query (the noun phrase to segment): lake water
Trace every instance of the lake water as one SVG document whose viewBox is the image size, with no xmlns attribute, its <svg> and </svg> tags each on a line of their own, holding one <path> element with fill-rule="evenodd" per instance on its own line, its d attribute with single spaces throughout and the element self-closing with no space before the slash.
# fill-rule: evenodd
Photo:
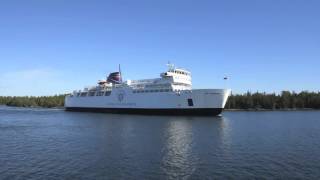
<svg viewBox="0 0 320 180">
<path fill-rule="evenodd" d="M 0 179 L 161 179 L 221 179 L 276 178 L 287 179 L 295 178 L 320 179 L 320 111 L 270 112 L 224 112 L 223 117 L 181 117 L 122 115 L 87 113 L 64 112 L 64 110 L 15 108 L 0 106 Z"/>
</svg>

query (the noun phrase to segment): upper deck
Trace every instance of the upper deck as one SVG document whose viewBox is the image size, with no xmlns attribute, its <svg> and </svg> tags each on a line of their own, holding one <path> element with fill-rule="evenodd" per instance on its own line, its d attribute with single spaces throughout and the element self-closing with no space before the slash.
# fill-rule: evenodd
<svg viewBox="0 0 320 180">
<path fill-rule="evenodd" d="M 107 81 L 110 79 L 110 75 L 106 80 L 99 81 L 97 86 L 87 87 L 83 89 L 85 90 L 79 91 L 74 91 L 73 96 L 102 96 L 111 93 L 112 90 L 116 88 L 133 90 L 131 92 L 166 92 L 173 91 L 190 90 L 192 89 L 191 74 L 190 72 L 184 69 L 180 68 L 176 68 L 172 65 L 168 65 L 169 67 L 166 72 L 160 74 L 160 78 L 149 79 L 135 80 L 128 80 L 124 82 L 116 83 L 113 81 Z M 119 71 L 118 76 L 121 76 L 121 71 L 120 73 Z M 117 77 L 117 78 L 122 80 L 122 77 Z M 115 73 L 110 73 L 114 76 L 115 76 Z"/>
</svg>

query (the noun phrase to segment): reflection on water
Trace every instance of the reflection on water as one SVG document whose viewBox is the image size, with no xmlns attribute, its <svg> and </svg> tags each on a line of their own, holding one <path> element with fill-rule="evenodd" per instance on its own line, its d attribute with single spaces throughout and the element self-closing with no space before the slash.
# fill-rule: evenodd
<svg viewBox="0 0 320 180">
<path fill-rule="evenodd" d="M 173 179 L 180 177 L 187 178 L 195 171 L 197 159 L 193 156 L 192 151 L 193 142 L 192 125 L 188 119 L 171 118 L 167 123 L 167 127 L 164 131 L 165 145 L 164 143 L 163 151 L 164 155 L 162 161 L 162 167 L 168 178 Z"/>
<path fill-rule="evenodd" d="M 230 142 L 230 137 L 228 133 L 231 130 L 229 126 L 228 121 L 225 117 L 172 117 L 168 119 L 166 128 L 164 128 L 164 135 L 165 141 L 163 146 L 163 150 L 162 169 L 166 174 L 166 178 L 170 179 L 174 179 L 181 178 L 186 179 L 190 178 L 194 174 L 198 167 L 201 162 L 201 158 L 198 154 L 196 150 L 200 148 L 201 149 L 209 148 L 210 142 L 203 142 L 203 140 L 207 140 L 208 137 L 212 137 L 211 140 L 212 141 L 220 142 L 215 145 L 220 147 L 227 146 Z M 228 151 L 228 148 L 222 148 L 226 151 Z M 229 152 L 225 152 L 226 154 Z"/>
<path fill-rule="evenodd" d="M 293 179 L 291 178 L 318 179 L 320 166 L 320 140 L 320 111 L 303 112 L 227 112 L 221 117 L 184 117 L 123 115 L 65 112 L 60 110 L 11 108 L 5 107 L 0 107 L 0 179 L 134 179 L 253 179 L 260 178 L 265 179 L 276 178 Z"/>
<path fill-rule="evenodd" d="M 230 124 L 230 120 L 226 117 L 222 117 L 220 122 L 219 125 L 219 136 L 218 136 L 221 141 L 221 145 L 223 152 L 222 150 L 223 155 L 227 158 L 230 158 L 232 155 L 230 153 L 232 150 L 232 138 L 231 136 L 232 132 L 232 128 Z"/>
</svg>

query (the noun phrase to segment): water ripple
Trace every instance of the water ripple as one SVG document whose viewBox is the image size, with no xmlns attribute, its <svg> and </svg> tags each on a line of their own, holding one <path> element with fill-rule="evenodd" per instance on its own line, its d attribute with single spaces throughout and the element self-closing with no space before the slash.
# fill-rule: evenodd
<svg viewBox="0 0 320 180">
<path fill-rule="evenodd" d="M 320 141 L 320 112 L 266 112 L 262 113 L 252 112 L 226 112 L 223 117 L 194 117 L 138 116 L 86 113 L 75 113 L 65 112 L 61 110 L 0 107 L 0 169 L 1 179 L 213 179 L 320 179 Z"/>
</svg>

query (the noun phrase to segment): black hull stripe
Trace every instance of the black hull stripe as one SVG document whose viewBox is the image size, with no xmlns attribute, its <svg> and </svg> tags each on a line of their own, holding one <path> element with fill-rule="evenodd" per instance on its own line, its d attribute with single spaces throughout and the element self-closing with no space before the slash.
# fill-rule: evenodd
<svg viewBox="0 0 320 180">
<path fill-rule="evenodd" d="M 152 109 L 132 108 L 92 108 L 72 107 L 66 107 L 65 109 L 66 111 L 87 112 L 100 112 L 105 113 L 126 114 L 135 114 L 156 115 L 183 115 L 204 116 L 215 116 L 220 115 L 223 109 L 221 108 L 209 108 L 179 109 Z"/>
</svg>

